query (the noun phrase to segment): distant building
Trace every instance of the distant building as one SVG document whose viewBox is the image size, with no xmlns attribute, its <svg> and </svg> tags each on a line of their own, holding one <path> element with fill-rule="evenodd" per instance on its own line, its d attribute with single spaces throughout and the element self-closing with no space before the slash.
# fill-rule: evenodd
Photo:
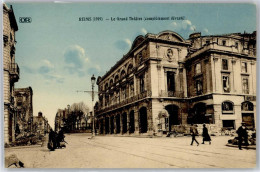
<svg viewBox="0 0 260 172">
<path fill-rule="evenodd" d="M 61 129 L 62 129 L 66 132 L 85 132 L 83 131 L 89 128 L 88 124 L 87 126 L 88 117 L 84 112 L 80 110 L 76 111 L 68 111 L 70 110 L 65 108 L 64 110 L 60 109 L 58 109 L 58 110 L 55 117 L 55 131 L 57 131 L 57 132 Z"/>
<path fill-rule="evenodd" d="M 42 112 L 40 112 L 39 111 L 38 116 L 33 116 L 33 133 L 41 135 L 45 135 L 45 134 L 50 132 L 50 128 L 51 128 L 49 124 L 47 119 L 43 116 Z"/>
<path fill-rule="evenodd" d="M 62 128 L 66 126 L 66 122 L 68 118 L 68 109 L 65 108 L 64 110 L 60 109 L 58 109 L 58 110 L 55 117 L 55 131 L 57 132 Z"/>
<path fill-rule="evenodd" d="M 31 87 L 27 87 L 29 88 L 15 88 L 15 102 L 17 109 L 16 128 L 16 134 L 19 134 L 28 133 L 32 131 L 33 117 L 33 91 Z"/>
<path fill-rule="evenodd" d="M 17 113 L 14 101 L 14 88 L 15 82 L 18 82 L 20 76 L 19 75 L 19 67 L 15 61 L 15 46 L 16 42 L 15 37 L 15 32 L 18 31 L 18 28 L 12 7 L 11 5 L 9 9 L 6 4 L 3 4 L 3 74 L 4 106 L 4 143 L 8 144 L 14 141 L 15 141 L 15 121 Z"/>
<path fill-rule="evenodd" d="M 171 31 L 164 31 L 157 34 L 148 34 L 145 36 L 139 36 L 135 39 L 129 52 L 120 60 L 103 76 L 98 78 L 99 101 L 95 108 L 96 126 L 99 130 L 100 134 L 130 134 L 137 135 L 141 134 L 154 135 L 168 132 L 181 125 L 188 125 L 192 123 L 197 124 L 200 128 L 204 122 L 212 129 L 216 131 L 227 128 L 237 129 L 242 121 L 247 123 L 248 128 L 255 128 L 256 120 L 256 32 L 250 33 L 236 33 L 221 35 L 217 35 L 203 36 L 199 33 L 194 33 L 186 40 L 176 33 Z"/>
</svg>

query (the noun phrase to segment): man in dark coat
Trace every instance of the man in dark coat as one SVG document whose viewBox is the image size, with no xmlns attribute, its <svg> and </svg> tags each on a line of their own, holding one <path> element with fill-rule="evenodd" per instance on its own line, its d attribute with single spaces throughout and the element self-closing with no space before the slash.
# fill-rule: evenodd
<svg viewBox="0 0 260 172">
<path fill-rule="evenodd" d="M 52 151 L 54 151 L 56 148 L 56 134 L 57 136 L 56 132 L 55 132 L 51 129 L 50 128 L 49 139 L 48 144 L 48 148 Z"/>
<path fill-rule="evenodd" d="M 203 145 L 205 141 L 209 141 L 209 144 L 211 144 L 211 139 L 208 133 L 208 129 L 207 129 L 205 124 L 203 124 L 203 134 L 202 132 L 203 139 L 203 143 L 202 143 Z"/>
<path fill-rule="evenodd" d="M 242 142 L 244 141 L 246 146 L 250 145 L 248 143 L 248 136 L 247 132 L 246 123 L 242 122 L 241 124 L 243 124 L 238 128 L 237 132 L 238 136 L 238 146 L 241 151 L 242 149 Z"/>
<path fill-rule="evenodd" d="M 197 127 L 192 124 L 191 123 L 190 131 L 192 138 L 191 146 L 192 145 L 193 145 L 194 140 L 197 144 L 198 147 L 199 145 L 199 144 L 195 137 L 197 134 L 198 136 L 198 132 Z"/>
</svg>

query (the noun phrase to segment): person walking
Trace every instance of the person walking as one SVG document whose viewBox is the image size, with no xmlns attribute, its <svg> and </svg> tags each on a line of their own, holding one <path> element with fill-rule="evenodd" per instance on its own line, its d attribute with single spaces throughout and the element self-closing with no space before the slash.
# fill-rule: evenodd
<svg viewBox="0 0 260 172">
<path fill-rule="evenodd" d="M 48 144 L 48 148 L 52 151 L 54 151 L 56 148 L 56 134 L 57 136 L 56 132 L 55 132 L 51 129 L 50 128 L 49 139 Z"/>
<path fill-rule="evenodd" d="M 242 144 L 244 140 L 246 146 L 250 145 L 248 143 L 248 136 L 247 132 L 246 123 L 242 122 L 241 125 L 236 132 L 237 132 L 238 136 L 238 146 L 239 150 L 242 150 Z"/>
<path fill-rule="evenodd" d="M 192 138 L 191 145 L 193 145 L 194 140 L 197 144 L 198 147 L 199 145 L 199 144 L 195 137 L 196 137 L 197 134 L 198 136 L 198 131 L 196 126 L 192 124 L 191 123 L 190 131 Z"/>
<path fill-rule="evenodd" d="M 203 130 L 202 137 L 203 135 L 203 140 L 202 144 L 204 144 L 205 141 L 209 141 L 209 144 L 211 144 L 211 139 L 208 133 L 208 128 L 207 130 L 206 125 L 204 122 L 203 126 Z"/>
</svg>

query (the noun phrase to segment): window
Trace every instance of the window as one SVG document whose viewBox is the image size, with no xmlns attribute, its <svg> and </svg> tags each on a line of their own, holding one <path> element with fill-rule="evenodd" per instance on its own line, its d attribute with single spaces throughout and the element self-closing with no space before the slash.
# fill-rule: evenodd
<svg viewBox="0 0 260 172">
<path fill-rule="evenodd" d="M 226 59 L 222 59 L 222 70 L 228 70 L 228 60 Z"/>
<path fill-rule="evenodd" d="M 223 46 L 226 46 L 226 40 L 223 40 L 222 43 Z"/>
<path fill-rule="evenodd" d="M 222 103 L 222 113 L 225 114 L 231 114 L 232 113 L 233 114 L 234 113 L 233 104 L 232 102 L 226 101 Z"/>
<path fill-rule="evenodd" d="M 201 72 L 201 64 L 199 63 L 197 64 L 196 64 L 195 68 L 195 72 L 196 74 L 200 74 Z"/>
<path fill-rule="evenodd" d="M 172 95 L 171 94 L 173 95 L 175 91 L 175 73 L 171 71 L 167 71 L 167 87 L 168 95 Z"/>
<path fill-rule="evenodd" d="M 138 56 L 138 61 L 139 65 L 142 63 L 143 59 L 142 53 L 139 53 Z"/>
<path fill-rule="evenodd" d="M 242 62 L 241 65 L 241 69 L 243 73 L 247 73 L 247 63 L 246 62 Z"/>
<path fill-rule="evenodd" d="M 141 75 L 139 79 L 140 81 L 140 93 L 144 92 L 145 91 L 144 84 L 144 75 Z"/>
<path fill-rule="evenodd" d="M 210 44 L 210 40 L 206 40 L 206 45 L 209 45 Z"/>
<path fill-rule="evenodd" d="M 125 85 L 122 89 L 122 99 L 124 100 L 126 97 L 126 89 Z"/>
<path fill-rule="evenodd" d="M 196 91 L 197 95 L 201 95 L 202 93 L 202 81 L 198 80 L 196 80 Z"/>
<path fill-rule="evenodd" d="M 224 92 L 230 92 L 230 87 L 229 80 L 229 76 L 228 75 L 224 75 L 223 77 L 222 75 L 223 88 Z"/>
<path fill-rule="evenodd" d="M 244 111 L 253 111 L 254 110 L 254 106 L 253 103 L 249 102 L 243 102 L 241 105 L 241 110 Z"/>
<path fill-rule="evenodd" d="M 248 79 L 247 77 L 243 77 L 242 80 L 242 92 L 245 94 L 249 94 L 249 90 Z"/>
<path fill-rule="evenodd" d="M 234 129 L 235 127 L 234 126 L 234 122 L 236 121 L 232 120 L 223 120 L 223 128 L 225 128 Z"/>
<path fill-rule="evenodd" d="M 130 85 L 130 96 L 131 98 L 134 94 L 134 86 L 133 81 Z"/>
</svg>

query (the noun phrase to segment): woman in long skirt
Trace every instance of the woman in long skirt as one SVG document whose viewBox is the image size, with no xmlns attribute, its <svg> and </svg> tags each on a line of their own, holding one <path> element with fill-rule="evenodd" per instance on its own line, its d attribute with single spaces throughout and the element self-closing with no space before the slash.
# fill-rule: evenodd
<svg viewBox="0 0 260 172">
<path fill-rule="evenodd" d="M 203 124 L 203 131 L 202 135 L 203 137 L 203 141 L 202 143 L 203 145 L 205 141 L 209 141 L 209 144 L 211 144 L 211 139 L 208 133 L 208 129 L 207 129 L 205 124 Z"/>
</svg>

